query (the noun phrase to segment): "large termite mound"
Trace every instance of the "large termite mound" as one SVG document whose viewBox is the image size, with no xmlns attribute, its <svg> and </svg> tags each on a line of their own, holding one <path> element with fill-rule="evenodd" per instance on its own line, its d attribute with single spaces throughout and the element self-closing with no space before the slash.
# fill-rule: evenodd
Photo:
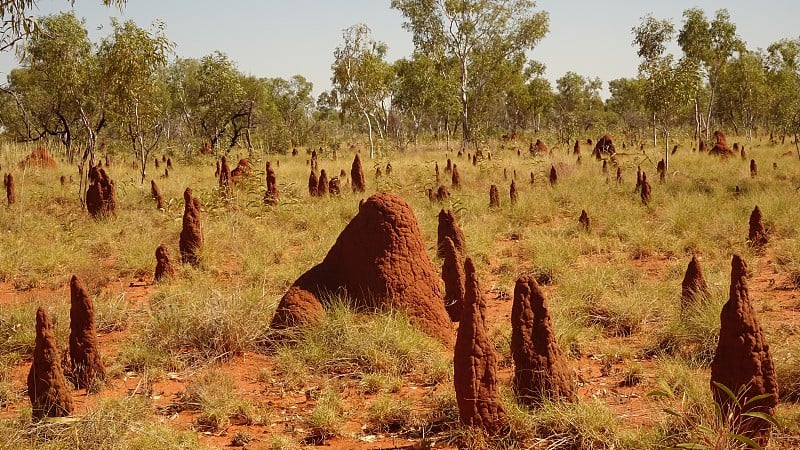
<svg viewBox="0 0 800 450">
<path fill-rule="evenodd" d="M 191 188 L 186 188 L 184 195 L 185 206 L 183 218 L 183 226 L 180 235 L 179 248 L 182 262 L 194 265 L 199 264 L 199 253 L 203 244 L 202 230 L 200 216 L 200 204 L 199 199 L 193 196 Z"/>
<path fill-rule="evenodd" d="M 77 388 L 88 388 L 96 381 L 102 381 L 105 377 L 105 370 L 99 350 L 95 322 L 93 302 L 83 283 L 77 276 L 73 275 L 70 282 L 71 305 L 70 310 L 69 363 L 69 371 L 71 379 Z"/>
<path fill-rule="evenodd" d="M 231 186 L 231 181 L 232 176 L 230 167 L 226 157 L 223 154 L 222 158 L 219 173 L 219 186 L 224 190 L 229 190 Z"/>
<path fill-rule="evenodd" d="M 103 168 L 96 166 L 89 169 L 89 176 L 90 184 L 86 193 L 86 204 L 87 210 L 93 218 L 111 217 L 116 215 L 116 195 L 115 184 Z"/>
<path fill-rule="evenodd" d="M 252 167 L 248 159 L 240 159 L 236 167 L 230 173 L 232 181 L 236 181 L 240 178 L 248 176 L 252 174 Z"/>
<path fill-rule="evenodd" d="M 496 436 L 505 433 L 508 429 L 509 425 L 498 390 L 498 356 L 494 343 L 490 340 L 485 321 L 486 304 L 471 259 L 467 258 L 465 262 L 465 295 L 462 314 L 458 330 L 454 351 L 454 386 L 461 422 L 465 425 L 484 429 L 488 434 Z"/>
<path fill-rule="evenodd" d="M 693 256 L 686 270 L 681 289 L 681 308 L 684 310 L 696 303 L 709 297 L 709 292 L 707 284 L 702 271 L 701 266 L 695 255 Z"/>
<path fill-rule="evenodd" d="M 316 171 L 311 168 L 308 181 L 308 187 L 309 195 L 313 197 L 319 196 L 319 190 L 318 192 L 319 182 L 318 177 Z"/>
<path fill-rule="evenodd" d="M 465 255 L 466 249 L 466 241 L 465 236 L 458 224 L 452 211 L 441 209 L 438 215 L 437 238 L 437 255 L 443 259 L 444 255 L 443 247 L 445 244 L 445 238 L 450 238 L 453 242 L 460 255 Z"/>
<path fill-rule="evenodd" d="M 514 179 L 512 179 L 509 190 L 509 194 L 510 200 L 512 204 L 516 204 L 519 196 L 517 187 Z"/>
<path fill-rule="evenodd" d="M 615 154 L 615 147 L 613 143 L 612 139 L 610 135 L 604 135 L 598 140 L 593 150 L 593 154 L 598 157 L 602 156 L 604 154 Z"/>
<path fill-rule="evenodd" d="M 452 342 L 450 325 L 436 271 L 427 255 L 421 232 L 412 209 L 402 198 L 394 194 L 380 193 L 370 197 L 359 206 L 359 211 L 341 233 L 323 261 L 301 276 L 281 299 L 270 327 L 278 329 L 315 320 L 322 311 L 322 303 L 330 294 L 340 294 L 357 309 L 398 309 L 404 311 L 409 319 L 430 335 L 448 344 Z"/>
<path fill-rule="evenodd" d="M 652 188 L 650 184 L 647 179 L 646 173 L 642 172 L 641 180 L 640 195 L 641 200 L 644 205 L 648 205 L 652 198 Z"/>
<path fill-rule="evenodd" d="M 741 415 L 755 412 L 774 415 L 778 399 L 778 385 L 768 344 L 756 317 L 755 311 L 749 297 L 747 282 L 747 266 L 739 255 L 734 255 L 732 259 L 730 294 L 728 302 L 723 306 L 720 318 L 720 329 L 718 345 L 711 366 L 711 389 L 716 404 L 721 408 L 723 416 L 733 418 L 731 431 L 749 437 L 763 447 L 768 443 L 771 427 L 770 423 L 760 418 Z M 720 386 L 724 386 L 738 396 L 737 400 L 732 399 Z"/>
<path fill-rule="evenodd" d="M 511 351 L 515 366 L 513 384 L 516 395 L 521 404 L 536 405 L 548 400 L 572 400 L 575 396 L 575 387 L 567 361 L 556 339 L 545 297 L 534 277 L 523 276 L 516 281 L 511 319 L 512 330 L 511 341 Z"/>
<path fill-rule="evenodd" d="M 29 168 L 33 167 L 50 168 L 56 168 L 56 162 L 54 158 L 48 154 L 43 147 L 39 147 L 26 156 L 19 164 L 20 168 Z"/>
<path fill-rule="evenodd" d="M 61 366 L 52 323 L 43 308 L 39 307 L 36 313 L 36 333 L 32 364 L 27 379 L 28 394 L 32 408 L 32 415 L 35 421 L 47 417 L 62 417 L 70 415 L 73 408 L 71 396 Z"/>
<path fill-rule="evenodd" d="M 733 155 L 733 151 L 728 145 L 725 134 L 720 131 L 715 131 L 714 135 L 716 142 L 709 152 L 710 154 L 722 156 L 727 157 Z"/>
</svg>

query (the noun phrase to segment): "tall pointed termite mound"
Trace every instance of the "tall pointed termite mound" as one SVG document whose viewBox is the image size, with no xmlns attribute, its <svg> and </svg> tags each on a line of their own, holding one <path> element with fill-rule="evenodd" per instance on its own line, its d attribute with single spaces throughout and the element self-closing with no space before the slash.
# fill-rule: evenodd
<svg viewBox="0 0 800 450">
<path fill-rule="evenodd" d="M 52 323 L 44 309 L 39 307 L 36 313 L 36 333 L 32 364 L 27 377 L 27 389 L 32 408 L 32 415 L 34 420 L 39 420 L 46 417 L 62 417 L 69 416 L 73 409 L 72 399 L 63 372 L 59 356 Z"/>
<path fill-rule="evenodd" d="M 533 277 L 523 276 L 516 281 L 511 319 L 512 328 L 511 349 L 515 367 L 513 385 L 517 397 L 523 405 L 538 405 L 545 401 L 572 400 L 575 396 L 575 387 L 567 361 L 556 339 L 544 294 Z"/>
<path fill-rule="evenodd" d="M 73 275 L 70 282 L 71 304 L 70 317 L 69 353 L 71 378 L 77 388 L 89 388 L 97 381 L 102 381 L 105 377 L 105 370 L 99 350 L 95 320 L 93 302 L 83 283 L 77 276 Z"/>
<path fill-rule="evenodd" d="M 732 262 L 730 292 L 729 300 L 723 307 L 720 317 L 720 328 L 718 344 L 711 366 L 711 388 L 714 400 L 721 410 L 722 416 L 730 421 L 731 431 L 752 439 L 763 448 L 768 442 L 771 431 L 771 423 L 759 417 L 752 417 L 752 413 L 774 415 L 778 399 L 778 386 L 769 346 L 756 317 L 756 313 L 750 300 L 747 282 L 747 266 L 739 255 L 733 255 Z M 730 392 L 736 398 L 731 398 Z"/>
<path fill-rule="evenodd" d="M 503 434 L 508 430 L 509 424 L 498 389 L 498 356 L 494 345 L 489 336 L 485 321 L 485 312 L 486 306 L 472 260 L 468 257 L 465 262 L 465 295 L 461 319 L 458 330 L 454 351 L 454 386 L 461 422 L 467 426 L 480 428 L 486 431 L 489 435 L 496 436 Z"/>
<path fill-rule="evenodd" d="M 199 265 L 199 254 L 203 244 L 202 230 L 200 216 L 200 204 L 199 199 L 193 196 L 191 188 L 186 188 L 184 195 L 185 206 L 183 218 L 183 226 L 180 235 L 179 248 L 182 262 L 194 265 Z"/>
</svg>

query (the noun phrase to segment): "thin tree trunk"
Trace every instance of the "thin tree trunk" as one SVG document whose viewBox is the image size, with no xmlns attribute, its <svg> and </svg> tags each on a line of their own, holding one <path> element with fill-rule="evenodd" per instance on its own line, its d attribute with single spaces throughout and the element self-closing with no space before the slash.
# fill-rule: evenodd
<svg viewBox="0 0 800 450">
<path fill-rule="evenodd" d="M 372 128 L 371 124 L 371 120 L 368 113 L 364 110 L 363 109 L 363 113 L 367 121 L 368 127 L 369 136 L 370 150 L 370 159 L 374 159 L 374 144 Z"/>
</svg>

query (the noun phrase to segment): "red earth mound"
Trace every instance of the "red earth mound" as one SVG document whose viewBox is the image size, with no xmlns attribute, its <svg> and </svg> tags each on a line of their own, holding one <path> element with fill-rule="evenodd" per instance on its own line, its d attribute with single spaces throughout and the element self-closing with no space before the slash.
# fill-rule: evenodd
<svg viewBox="0 0 800 450">
<path fill-rule="evenodd" d="M 159 188 L 156 183 L 155 180 L 151 180 L 151 194 L 157 204 L 157 209 L 161 210 L 164 209 L 164 201 L 161 193 Z"/>
<path fill-rule="evenodd" d="M 165 244 L 161 244 L 155 251 L 156 262 L 157 260 L 154 277 L 154 282 L 158 282 L 166 278 L 173 278 L 175 275 L 175 270 L 170 258 L 168 249 Z"/>
<path fill-rule="evenodd" d="M 459 254 L 465 255 L 466 249 L 466 241 L 465 236 L 458 224 L 452 211 L 441 209 L 438 215 L 437 238 L 437 254 L 440 258 L 444 258 L 443 247 L 445 244 L 445 238 L 450 238 L 453 242 Z"/>
<path fill-rule="evenodd" d="M 494 343 L 490 340 L 485 321 L 486 304 L 471 259 L 467 258 L 465 262 L 465 295 L 462 315 L 459 326 L 454 351 L 454 386 L 461 422 L 467 426 L 482 428 L 490 435 L 498 436 L 507 432 L 509 424 L 498 389 L 498 355 Z"/>
<path fill-rule="evenodd" d="M 39 147 L 26 156 L 19 164 L 20 168 L 30 168 L 34 167 L 47 168 L 51 169 L 56 167 L 56 162 L 54 158 L 48 154 L 43 147 Z"/>
<path fill-rule="evenodd" d="M 748 241 L 751 246 L 757 248 L 761 248 L 767 244 L 768 240 L 767 234 L 763 222 L 763 215 L 758 205 L 756 205 L 749 219 L 749 226 Z"/>
<path fill-rule="evenodd" d="M 445 237 L 443 248 L 442 278 L 445 286 L 445 296 L 444 294 L 445 307 L 452 322 L 460 322 L 463 306 L 465 277 L 463 270 L 462 256 L 457 249 L 452 239 Z"/>
<path fill-rule="evenodd" d="M 4 174 L 4 186 L 6 190 L 7 198 L 7 204 L 10 205 L 16 203 L 16 192 L 13 175 L 10 173 Z"/>
<path fill-rule="evenodd" d="M 492 184 L 490 187 L 489 198 L 490 198 L 489 205 L 490 208 L 496 208 L 500 207 L 500 202 L 499 191 L 496 185 Z"/>
<path fill-rule="evenodd" d="M 686 270 L 681 289 L 681 309 L 685 310 L 694 304 L 707 298 L 709 294 L 708 286 L 706 282 L 699 262 L 695 256 L 693 256 Z"/>
<path fill-rule="evenodd" d="M 352 188 L 354 193 L 361 193 L 365 192 L 366 188 L 365 178 L 362 166 L 359 155 L 356 154 L 353 161 L 350 174 Z"/>
<path fill-rule="evenodd" d="M 87 190 L 86 197 L 86 206 L 89 213 L 93 218 L 111 217 L 116 215 L 116 198 L 115 183 L 107 174 L 104 169 L 96 166 L 90 169 L 89 176 L 91 183 Z"/>
<path fill-rule="evenodd" d="M 266 162 L 265 173 L 266 171 L 266 181 L 267 189 L 264 198 L 264 203 L 267 205 L 273 206 L 277 205 L 279 197 L 279 192 L 277 184 L 276 174 L 274 170 L 271 166 L 270 162 Z"/>
<path fill-rule="evenodd" d="M 733 155 L 733 150 L 728 146 L 725 134 L 720 131 L 715 131 L 714 134 L 716 141 L 715 145 L 712 147 L 709 153 L 715 155 L 726 157 Z"/>
<path fill-rule="evenodd" d="M 302 275 L 281 299 L 271 325 L 275 330 L 310 322 L 320 315 L 326 296 L 340 294 L 356 309 L 398 309 L 404 311 L 412 322 L 428 334 L 447 344 L 452 342 L 450 325 L 436 271 L 427 255 L 416 218 L 409 205 L 399 196 L 388 193 L 374 194 L 360 205 L 358 213 L 343 230 L 323 261 Z"/>
<path fill-rule="evenodd" d="M 32 364 L 27 379 L 28 394 L 32 407 L 32 415 L 34 420 L 39 420 L 46 417 L 62 417 L 69 416 L 73 409 L 72 400 L 61 365 L 52 323 L 44 309 L 39 307 L 36 313 L 36 333 Z"/>
<path fill-rule="evenodd" d="M 511 339 L 511 350 L 515 368 L 513 382 L 514 389 L 519 402 L 525 405 L 538 405 L 546 401 L 571 400 L 575 399 L 575 387 L 568 363 L 556 339 L 545 297 L 534 277 L 523 276 L 516 281 L 511 317 L 512 332 Z"/>
<path fill-rule="evenodd" d="M 180 234 L 179 248 L 182 262 L 194 265 L 199 265 L 199 253 L 203 244 L 202 230 L 200 218 L 200 204 L 199 199 L 193 196 L 191 188 L 187 188 L 184 192 L 185 209 L 184 210 L 182 230 Z"/>
<path fill-rule="evenodd" d="M 718 345 L 711 366 L 711 389 L 715 402 L 722 409 L 723 417 L 732 417 L 732 432 L 740 434 L 752 439 L 762 447 L 766 447 L 771 429 L 770 423 L 758 417 L 741 416 L 744 413 L 761 413 L 773 416 L 778 402 L 778 386 L 769 347 L 749 297 L 747 282 L 747 265 L 739 255 L 733 255 L 732 262 L 730 293 L 729 300 L 723 307 L 720 317 L 720 329 Z M 737 400 L 732 399 L 720 386 L 724 386 L 738 396 Z"/>
<path fill-rule="evenodd" d="M 96 381 L 101 381 L 105 379 L 105 370 L 99 350 L 95 320 L 93 302 L 83 283 L 77 276 L 73 275 L 70 282 L 71 306 L 70 310 L 69 369 L 70 378 L 77 388 L 88 388 Z"/>
</svg>

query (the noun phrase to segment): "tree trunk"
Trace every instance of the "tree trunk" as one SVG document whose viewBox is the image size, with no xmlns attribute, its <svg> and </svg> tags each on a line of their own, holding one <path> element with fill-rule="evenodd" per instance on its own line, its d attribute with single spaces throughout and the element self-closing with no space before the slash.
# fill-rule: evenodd
<svg viewBox="0 0 800 450">
<path fill-rule="evenodd" d="M 669 155 L 670 157 L 669 148 L 669 129 L 665 125 L 664 130 L 664 142 L 665 148 L 664 153 L 665 169 L 665 176 L 669 166 Z"/>
<path fill-rule="evenodd" d="M 467 62 L 465 57 L 461 57 L 461 76 L 460 80 L 461 108 L 462 141 L 462 147 L 463 149 L 472 137 L 470 131 L 468 120 L 468 106 L 467 83 L 468 82 L 467 75 Z"/>
<path fill-rule="evenodd" d="M 369 115 L 366 110 L 363 110 L 363 113 L 367 121 L 368 127 L 369 136 L 370 150 L 370 159 L 374 159 L 374 144 L 373 135 L 370 116 Z"/>
<path fill-rule="evenodd" d="M 652 121 L 653 120 L 652 124 L 653 130 L 653 146 L 657 148 L 657 126 L 656 115 L 654 112 Z"/>
</svg>

